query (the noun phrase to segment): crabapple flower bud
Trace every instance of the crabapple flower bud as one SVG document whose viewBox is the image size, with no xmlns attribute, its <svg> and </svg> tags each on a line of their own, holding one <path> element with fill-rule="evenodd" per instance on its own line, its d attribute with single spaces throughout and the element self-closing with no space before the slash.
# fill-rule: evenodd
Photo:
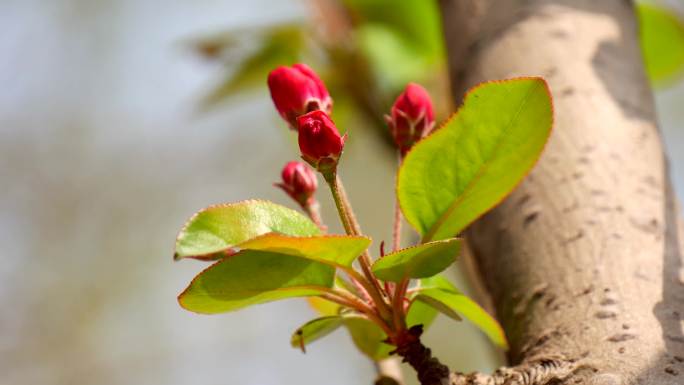
<svg viewBox="0 0 684 385">
<path fill-rule="evenodd" d="M 414 83 L 409 83 L 403 93 L 399 95 L 391 109 L 391 115 L 386 117 L 391 133 L 397 146 L 403 156 L 412 147 L 414 143 L 426 136 L 430 133 L 434 126 L 434 115 L 432 103 L 429 95 L 423 87 Z"/>
<path fill-rule="evenodd" d="M 282 170 L 281 175 L 282 179 L 282 183 L 276 183 L 275 185 L 283 190 L 293 199 L 303 207 L 310 203 L 316 190 L 318 185 L 317 181 L 317 177 L 314 171 L 304 163 L 295 161 L 291 161 L 286 164 Z"/>
<path fill-rule="evenodd" d="M 313 111 L 301 116 L 297 120 L 298 134 L 298 141 L 302 157 L 306 161 L 325 176 L 329 175 L 335 171 L 340 156 L 343 150 L 346 135 L 341 137 L 338 130 L 333 122 L 325 112 L 318 110 Z"/>
<path fill-rule="evenodd" d="M 322 110 L 329 114 L 332 109 L 332 100 L 324 84 L 318 76 L 311 68 L 304 64 L 296 64 L 291 67 L 282 66 L 277 68 L 270 73 L 268 77 L 268 84 L 272 99 L 279 113 L 285 121 L 289 124 L 291 129 L 296 129 L 296 118 L 314 110 Z"/>
</svg>

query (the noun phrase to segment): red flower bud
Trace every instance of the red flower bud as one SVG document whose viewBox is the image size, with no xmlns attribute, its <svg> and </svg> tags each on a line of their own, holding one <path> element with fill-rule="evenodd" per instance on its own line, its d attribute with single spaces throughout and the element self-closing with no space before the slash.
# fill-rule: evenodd
<svg viewBox="0 0 684 385">
<path fill-rule="evenodd" d="M 414 83 L 409 83 L 403 93 L 399 95 L 391 109 L 391 116 L 386 116 L 387 121 L 392 135 L 397 146 L 403 155 L 412 147 L 414 143 L 426 136 L 430 133 L 434 126 L 434 116 L 432 103 L 429 95 L 423 87 Z"/>
<path fill-rule="evenodd" d="M 296 118 L 309 112 L 316 110 L 321 110 L 331 114 L 332 106 L 332 100 L 323 82 L 311 68 L 304 64 L 296 64 L 291 67 L 282 66 L 277 68 L 270 73 L 268 77 L 268 84 L 273 102 L 283 119 L 289 123 L 292 129 L 296 129 Z"/>
<path fill-rule="evenodd" d="M 282 183 L 274 184 L 282 189 L 293 199 L 304 207 L 312 199 L 317 187 L 317 178 L 315 172 L 304 163 L 295 161 L 291 161 L 286 164 L 281 173 Z"/>
<path fill-rule="evenodd" d="M 325 112 L 319 110 L 310 112 L 305 115 L 299 117 L 297 121 L 299 134 L 298 140 L 302 158 L 323 174 L 335 171 L 340 156 L 343 150 L 346 135 L 342 138 L 333 122 Z"/>
</svg>

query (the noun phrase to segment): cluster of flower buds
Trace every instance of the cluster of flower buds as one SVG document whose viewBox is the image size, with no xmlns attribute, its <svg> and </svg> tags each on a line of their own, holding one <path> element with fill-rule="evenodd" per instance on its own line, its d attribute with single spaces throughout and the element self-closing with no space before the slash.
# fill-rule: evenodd
<svg viewBox="0 0 684 385">
<path fill-rule="evenodd" d="M 296 64 L 291 67 L 281 66 L 272 71 L 268 77 L 268 85 L 275 106 L 281 116 L 298 134 L 298 141 L 302 158 L 327 178 L 334 177 L 347 135 L 341 136 L 330 115 L 332 108 L 332 100 L 325 85 L 313 70 L 304 64 Z M 434 114 L 431 100 L 426 90 L 418 84 L 409 83 L 404 91 L 399 95 L 386 119 L 395 142 L 402 156 L 418 141 L 430 133 L 434 126 Z M 284 168 L 282 174 L 283 182 L 277 185 L 303 206 L 310 199 L 317 187 L 316 178 L 312 171 L 300 162 L 290 162 Z"/>
<path fill-rule="evenodd" d="M 411 147 L 418 141 L 429 134 L 432 130 L 434 126 L 434 115 L 432 103 L 429 95 L 423 87 L 414 83 L 409 83 L 403 92 L 399 95 L 391 109 L 391 114 L 386 117 L 391 133 L 398 148 L 403 157 Z"/>
<path fill-rule="evenodd" d="M 302 162 L 292 161 L 286 164 L 281 173 L 282 182 L 274 184 L 283 190 L 294 200 L 299 203 L 302 207 L 306 207 L 312 203 L 313 197 L 318 185 L 317 181 L 317 177 L 314 171 Z"/>
<path fill-rule="evenodd" d="M 291 67 L 279 67 L 269 74 L 268 83 L 273 101 L 282 118 L 298 131 L 298 140 L 302 158 L 317 170 L 327 177 L 335 173 L 339 159 L 343 150 L 346 136 L 342 137 L 329 115 L 332 107 L 332 100 L 324 84 L 316 74 L 307 66 L 303 64 L 296 64 Z"/>
</svg>

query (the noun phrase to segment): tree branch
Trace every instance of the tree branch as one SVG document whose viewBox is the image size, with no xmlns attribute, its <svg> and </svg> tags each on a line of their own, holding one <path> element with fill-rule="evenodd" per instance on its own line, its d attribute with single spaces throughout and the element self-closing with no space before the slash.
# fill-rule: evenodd
<svg viewBox="0 0 684 385">
<path fill-rule="evenodd" d="M 587 366 L 582 366 L 559 359 L 545 358 L 512 368 L 500 368 L 491 375 L 487 375 L 480 373 L 473 373 L 469 374 L 455 373 L 451 374 L 450 385 L 537 385 L 557 383 L 568 378 L 582 369 L 591 369 Z"/>
<path fill-rule="evenodd" d="M 681 327 L 684 314 L 684 279 L 681 275 L 684 226 L 671 190 L 650 89 L 644 73 L 632 2 L 623 0 L 441 0 L 454 99 L 459 101 L 465 88 L 485 80 L 534 75 L 546 77 L 554 97 L 556 123 L 553 134 L 538 165 L 510 197 L 468 229 L 467 235 L 480 272 L 512 347 L 507 356 L 516 367 L 501 369 L 491 376 L 452 374 L 452 384 L 599 385 L 672 385 L 684 383 L 684 334 Z"/>
</svg>

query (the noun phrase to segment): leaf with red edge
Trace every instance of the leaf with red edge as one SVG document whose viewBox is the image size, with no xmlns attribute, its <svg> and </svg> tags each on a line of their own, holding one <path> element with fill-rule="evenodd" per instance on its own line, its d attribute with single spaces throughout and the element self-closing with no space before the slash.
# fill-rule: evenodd
<svg viewBox="0 0 684 385">
<path fill-rule="evenodd" d="M 212 260 L 219 259 L 234 252 L 233 248 L 244 242 L 264 234 L 273 232 L 293 236 L 310 236 L 319 235 L 320 231 L 314 223 L 303 215 L 296 211 L 268 201 L 256 200 L 250 200 L 234 203 L 211 206 L 200 211 L 191 218 L 177 236 L 174 259 L 191 258 L 206 260 Z"/>
<path fill-rule="evenodd" d="M 198 275 L 178 298 L 182 307 L 193 312 L 211 314 L 237 310 L 251 305 L 289 298 L 321 295 L 334 284 L 334 267 L 304 258 L 284 254 L 254 250 L 243 250 L 210 266 Z"/>
<path fill-rule="evenodd" d="M 445 269 L 454 262 L 458 255 L 460 248 L 460 240 L 455 238 L 445 240 L 426 243 L 396 251 L 379 259 L 373 264 L 372 269 L 375 275 L 379 278 L 386 281 L 400 282 L 403 278 L 425 278 L 437 274 Z"/>
<path fill-rule="evenodd" d="M 542 78 L 531 77 L 489 82 L 478 85 L 468 92 L 463 104 L 453 116 L 437 130 L 416 144 L 404 160 L 397 177 L 397 194 L 401 208 L 407 220 L 422 236 L 424 242 L 446 239 L 454 236 L 502 200 L 521 182 L 537 161 L 551 132 L 553 117 L 551 95 L 546 83 Z"/>
<path fill-rule="evenodd" d="M 332 235 L 328 235 L 305 237 L 295 237 L 274 233 L 269 233 L 236 245 L 239 249 L 261 250 L 275 252 L 314 260 L 323 263 L 335 266 L 350 267 L 355 259 L 368 248 L 371 242 L 369 238 L 361 236 Z"/>
</svg>

